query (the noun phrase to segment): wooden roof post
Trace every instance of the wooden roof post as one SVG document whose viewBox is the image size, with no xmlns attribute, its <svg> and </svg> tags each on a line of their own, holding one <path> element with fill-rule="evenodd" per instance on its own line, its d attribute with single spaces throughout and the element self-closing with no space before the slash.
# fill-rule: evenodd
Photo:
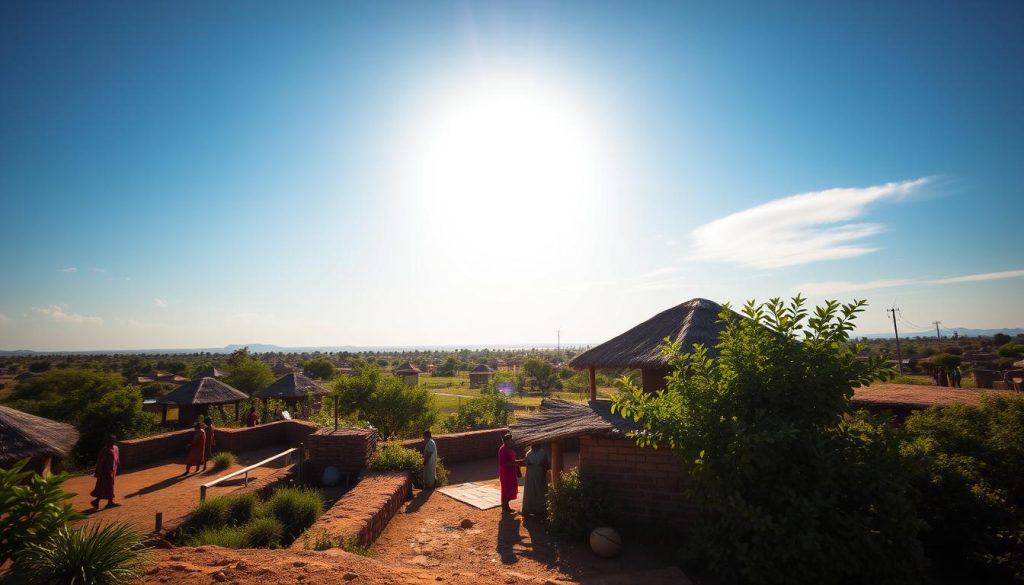
<svg viewBox="0 0 1024 585">
<path fill-rule="evenodd" d="M 589 370 L 590 394 L 590 400 L 597 400 L 596 372 L 594 367 L 590 367 Z"/>
<path fill-rule="evenodd" d="M 563 459 L 561 443 L 558 439 L 550 444 L 551 458 L 551 476 L 552 484 L 556 483 L 560 476 L 563 470 Z"/>
</svg>

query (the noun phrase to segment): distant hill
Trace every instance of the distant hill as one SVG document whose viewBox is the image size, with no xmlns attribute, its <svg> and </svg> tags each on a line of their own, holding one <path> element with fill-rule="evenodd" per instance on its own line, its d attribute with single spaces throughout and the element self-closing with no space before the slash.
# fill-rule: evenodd
<svg viewBox="0 0 1024 585">
<path fill-rule="evenodd" d="M 557 345 L 552 343 L 449 345 L 369 346 L 319 346 L 287 347 L 270 344 L 232 344 L 217 348 L 180 348 L 146 349 L 91 350 L 69 351 L 40 351 L 23 349 L 15 350 L 0 350 L 0 357 L 20 357 L 39 355 L 156 354 L 190 354 L 197 353 L 228 354 L 245 347 L 253 353 L 265 353 L 278 352 L 282 353 L 345 352 L 357 353 L 362 352 L 431 351 L 450 351 L 463 349 L 474 350 L 490 349 L 495 350 L 536 349 L 554 349 Z M 573 344 L 561 343 L 562 349 L 572 349 L 589 346 L 587 344 Z"/>
</svg>

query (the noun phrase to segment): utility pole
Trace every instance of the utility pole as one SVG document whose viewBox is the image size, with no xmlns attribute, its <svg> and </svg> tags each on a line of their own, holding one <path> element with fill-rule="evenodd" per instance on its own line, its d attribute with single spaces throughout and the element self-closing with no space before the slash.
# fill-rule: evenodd
<svg viewBox="0 0 1024 585">
<path fill-rule="evenodd" d="M 892 308 L 886 309 L 886 313 L 890 313 L 893 321 L 897 353 L 897 360 L 898 370 L 901 375 L 903 373 L 902 366 L 902 361 L 900 345 L 898 334 L 897 319 L 897 314 L 900 310 L 894 306 Z"/>
<path fill-rule="evenodd" d="M 560 348 L 560 330 L 556 330 L 557 341 L 556 346 L 556 351 L 559 358 L 561 357 Z"/>
<path fill-rule="evenodd" d="M 941 323 L 941 321 L 933 321 L 932 323 L 935 325 L 936 329 L 936 333 L 937 339 L 941 339 L 940 330 L 939 331 L 939 326 Z"/>
</svg>

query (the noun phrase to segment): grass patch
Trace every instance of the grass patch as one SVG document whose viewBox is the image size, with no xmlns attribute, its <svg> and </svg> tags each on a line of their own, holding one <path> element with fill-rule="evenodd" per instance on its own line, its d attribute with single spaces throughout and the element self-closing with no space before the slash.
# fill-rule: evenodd
<svg viewBox="0 0 1024 585">
<path fill-rule="evenodd" d="M 208 528 L 202 529 L 187 541 L 188 546 L 214 545 L 229 548 L 247 548 L 247 536 L 244 527 L 224 527 Z"/>
<path fill-rule="evenodd" d="M 236 458 L 231 452 L 221 452 L 214 456 L 213 463 L 213 471 L 222 471 L 228 469 L 236 463 Z"/>
<path fill-rule="evenodd" d="M 404 447 L 396 443 L 387 443 L 373 455 L 369 464 L 369 469 L 376 471 L 407 471 L 411 473 L 413 485 L 418 488 L 422 488 L 423 458 L 421 453 Z M 448 473 L 441 460 L 438 459 L 436 471 L 436 487 L 447 485 L 448 481 Z"/>
<path fill-rule="evenodd" d="M 285 527 L 278 519 L 266 517 L 258 519 L 253 521 L 244 527 L 244 531 L 247 547 L 254 548 L 276 548 L 280 546 L 284 533 Z"/>
<path fill-rule="evenodd" d="M 309 527 L 322 513 L 323 505 L 321 496 L 318 491 L 304 488 L 284 488 L 276 491 L 266 503 L 266 510 L 283 525 L 286 537 L 292 539 L 296 537 Z"/>
<path fill-rule="evenodd" d="M 139 535 L 132 526 L 126 523 L 114 523 L 101 526 L 97 524 L 81 528 L 73 528 L 65 525 L 36 542 L 29 543 L 17 557 L 10 574 L 12 582 L 35 584 L 73 583 L 115 585 L 137 582 L 146 568 L 149 548 L 144 545 Z"/>
<path fill-rule="evenodd" d="M 323 501 L 319 490 L 304 488 L 283 488 L 275 491 L 266 502 L 261 502 L 255 494 L 250 493 L 213 498 L 199 504 L 170 540 L 180 545 L 196 546 L 205 544 L 222 546 L 228 548 L 275 548 L 289 544 L 312 524 L 323 513 Z"/>
</svg>

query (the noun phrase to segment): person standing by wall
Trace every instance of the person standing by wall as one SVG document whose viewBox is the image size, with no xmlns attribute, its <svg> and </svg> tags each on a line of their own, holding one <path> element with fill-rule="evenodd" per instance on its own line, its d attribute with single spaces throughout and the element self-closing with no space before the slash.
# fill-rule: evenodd
<svg viewBox="0 0 1024 585">
<path fill-rule="evenodd" d="M 505 434 L 503 437 L 503 442 L 498 451 L 499 476 L 501 492 L 501 508 L 504 513 L 514 513 L 509 504 L 510 501 L 516 499 L 518 495 L 518 476 L 517 469 L 519 462 L 516 457 L 516 453 L 512 447 L 512 434 Z"/>
<path fill-rule="evenodd" d="M 214 424 L 211 417 L 206 416 L 204 420 L 206 428 L 205 455 L 203 463 L 202 471 L 206 471 L 208 462 L 213 456 L 213 449 L 216 445 Z"/>
<path fill-rule="evenodd" d="M 96 479 L 95 486 L 90 495 L 94 498 L 91 502 L 92 508 L 98 508 L 100 501 L 104 499 L 108 500 L 107 508 L 119 506 L 114 500 L 115 496 L 114 491 L 115 480 L 119 464 L 119 449 L 116 443 L 116 436 L 110 435 L 106 438 L 105 443 L 98 456 L 96 470 L 94 475 Z"/>
<path fill-rule="evenodd" d="M 251 406 L 247 415 L 246 416 L 246 427 L 253 427 L 257 426 L 258 422 L 258 417 L 255 406 Z"/>
<path fill-rule="evenodd" d="M 192 466 L 195 466 L 198 473 L 201 466 L 205 464 L 206 446 L 206 434 L 201 423 L 197 421 L 194 423 L 192 439 L 189 448 L 186 464 L 186 469 L 184 475 L 188 475 Z"/>
<path fill-rule="evenodd" d="M 436 484 L 436 468 L 438 456 L 436 442 L 432 439 L 432 435 L 431 431 L 427 430 L 423 432 L 424 445 L 423 450 L 423 485 L 424 489 L 433 489 Z"/>
<path fill-rule="evenodd" d="M 548 472 L 550 468 L 550 460 L 545 450 L 538 444 L 533 444 L 523 458 L 526 466 L 526 470 L 524 490 L 524 497 L 521 510 L 524 515 L 544 514 L 545 512 Z"/>
</svg>

